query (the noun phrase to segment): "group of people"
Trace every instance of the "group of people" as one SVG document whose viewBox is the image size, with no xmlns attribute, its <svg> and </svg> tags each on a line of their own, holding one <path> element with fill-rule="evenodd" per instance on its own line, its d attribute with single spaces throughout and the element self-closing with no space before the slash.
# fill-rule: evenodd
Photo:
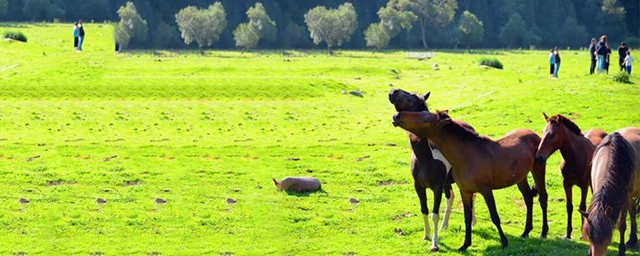
<svg viewBox="0 0 640 256">
<path fill-rule="evenodd" d="M 82 51 L 82 45 L 84 41 L 85 32 L 83 27 L 83 23 L 82 20 L 78 20 L 80 21 L 74 23 L 73 33 L 74 39 L 74 49 L 77 53 Z"/>
<path fill-rule="evenodd" d="M 558 47 L 555 47 L 550 50 L 549 58 L 550 68 L 550 74 L 551 78 L 556 79 L 558 78 L 558 73 L 561 61 L 560 56 L 558 51 Z"/>
<path fill-rule="evenodd" d="M 609 72 L 610 57 L 612 53 L 611 49 L 609 46 L 606 35 L 602 35 L 598 42 L 595 37 L 591 39 L 591 44 L 589 48 L 591 63 L 590 70 L 590 74 L 594 74 L 597 66 L 597 73 Z M 618 48 L 619 60 L 618 58 L 619 67 L 620 71 L 624 71 L 630 75 L 632 67 L 634 60 L 631 55 L 631 53 L 625 42 L 622 42 Z"/>
</svg>

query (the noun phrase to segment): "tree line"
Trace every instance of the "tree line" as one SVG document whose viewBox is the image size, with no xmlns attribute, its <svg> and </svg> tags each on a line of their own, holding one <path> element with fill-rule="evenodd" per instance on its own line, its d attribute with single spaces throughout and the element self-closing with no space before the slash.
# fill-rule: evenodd
<svg viewBox="0 0 640 256">
<path fill-rule="evenodd" d="M 77 20 L 117 23 L 114 35 L 122 46 L 133 48 L 181 48 L 186 47 L 209 48 L 239 48 L 245 50 L 253 48 L 281 49 L 325 47 L 330 51 L 337 47 L 353 49 L 418 48 L 440 47 L 445 48 L 515 48 L 535 46 L 540 47 L 585 47 L 590 38 L 605 34 L 614 42 L 625 41 L 634 48 L 640 46 L 640 1 L 606 0 L 322 0 L 311 1 L 291 0 L 218 0 L 203 0 L 181 1 L 157 0 L 0 0 L 0 21 L 51 21 L 69 22 Z"/>
</svg>

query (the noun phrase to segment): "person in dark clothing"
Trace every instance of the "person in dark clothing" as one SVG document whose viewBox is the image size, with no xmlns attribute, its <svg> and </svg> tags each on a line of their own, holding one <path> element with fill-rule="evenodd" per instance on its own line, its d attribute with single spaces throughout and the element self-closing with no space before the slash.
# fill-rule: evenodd
<svg viewBox="0 0 640 256">
<path fill-rule="evenodd" d="M 85 33 L 82 20 L 79 20 L 78 29 L 78 36 L 79 40 L 77 49 L 78 51 L 82 51 L 82 46 L 84 42 L 84 39 Z"/>
<path fill-rule="evenodd" d="M 554 60 L 554 69 L 553 76 L 554 78 L 558 78 L 558 74 L 561 60 L 560 57 L 558 49 L 558 47 L 555 47 L 555 51 L 553 52 Z"/>
<path fill-rule="evenodd" d="M 596 47 L 597 67 L 597 73 L 601 73 L 606 70 L 605 69 L 605 56 L 607 55 L 607 51 L 606 47 L 607 43 L 607 37 L 606 35 L 602 35 L 599 42 L 597 43 Z"/>
<path fill-rule="evenodd" d="M 606 48 L 605 63 L 605 70 L 608 75 L 610 63 L 610 57 L 612 52 L 611 49 L 608 44 L 606 44 Z"/>
<path fill-rule="evenodd" d="M 595 69 L 596 65 L 596 46 L 597 42 L 596 38 L 592 38 L 591 40 L 591 44 L 589 48 L 589 52 L 591 63 L 590 70 L 590 74 L 594 74 Z"/>
<path fill-rule="evenodd" d="M 550 77 L 553 78 L 554 78 L 555 70 L 555 58 L 554 51 L 553 47 L 550 51 L 549 57 L 550 71 Z"/>
<path fill-rule="evenodd" d="M 625 66 L 624 62 L 627 55 L 627 53 L 629 50 L 625 42 L 622 42 L 618 49 L 619 57 L 619 63 L 620 71 L 624 71 L 625 70 Z"/>
</svg>

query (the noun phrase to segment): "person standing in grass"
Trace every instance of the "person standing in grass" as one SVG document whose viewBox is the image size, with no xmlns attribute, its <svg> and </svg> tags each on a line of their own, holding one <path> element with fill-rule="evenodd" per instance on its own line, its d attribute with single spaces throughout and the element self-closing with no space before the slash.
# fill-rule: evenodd
<svg viewBox="0 0 640 256">
<path fill-rule="evenodd" d="M 591 40 L 591 44 L 589 48 L 590 57 L 591 63 L 590 70 L 590 74 L 594 74 L 594 72 L 596 65 L 596 56 L 597 56 L 596 52 L 596 48 L 597 42 L 596 38 L 592 38 Z"/>
<path fill-rule="evenodd" d="M 555 51 L 553 52 L 554 60 L 554 69 L 553 76 L 554 78 L 558 78 L 558 74 L 561 60 L 560 57 L 558 49 L 558 47 L 555 47 Z"/>
<path fill-rule="evenodd" d="M 84 42 L 84 39 L 85 33 L 82 20 L 79 20 L 78 29 L 78 45 L 77 50 L 78 52 L 82 51 L 82 46 Z"/>
<path fill-rule="evenodd" d="M 619 57 L 619 65 L 620 71 L 626 70 L 625 69 L 625 67 L 624 62 L 627 55 L 627 53 L 629 50 L 625 42 L 622 42 L 618 49 Z"/>
<path fill-rule="evenodd" d="M 554 78 L 555 70 L 555 60 L 554 51 L 553 47 L 550 51 L 549 57 L 550 71 L 550 77 L 553 78 Z"/>
<path fill-rule="evenodd" d="M 624 60 L 624 63 L 627 74 L 629 75 L 631 74 L 632 66 L 634 60 L 631 56 L 631 52 L 629 51 L 627 51 L 627 55 Z"/>
<path fill-rule="evenodd" d="M 597 71 L 598 73 L 602 73 L 605 69 L 605 57 L 607 53 L 606 44 L 607 46 L 607 37 L 606 35 L 602 35 L 600 39 L 600 40 L 596 46 L 597 61 L 598 65 Z"/>
<path fill-rule="evenodd" d="M 75 21 L 73 30 L 74 42 L 74 50 L 77 50 L 78 44 L 79 29 L 78 28 L 78 22 L 76 22 Z"/>
<path fill-rule="evenodd" d="M 605 68 L 607 75 L 609 71 L 610 61 L 610 57 L 612 52 L 610 47 L 609 46 L 607 42 L 606 47 L 606 51 L 607 53 L 605 57 Z"/>
</svg>

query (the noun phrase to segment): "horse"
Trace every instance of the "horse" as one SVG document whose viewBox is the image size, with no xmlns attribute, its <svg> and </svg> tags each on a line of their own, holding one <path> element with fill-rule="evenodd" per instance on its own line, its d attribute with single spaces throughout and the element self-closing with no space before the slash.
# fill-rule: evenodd
<svg viewBox="0 0 640 256">
<path fill-rule="evenodd" d="M 578 186 L 581 191 L 581 198 L 579 206 L 579 210 L 586 211 L 586 199 L 590 184 L 591 161 L 595 148 L 607 134 L 599 129 L 592 129 L 584 135 L 581 132 L 580 128 L 570 119 L 562 115 L 556 115 L 549 117 L 543 113 L 546 122 L 546 126 L 543 130 L 542 138 L 535 159 L 544 165 L 549 156 L 559 149 L 562 155 L 563 159 L 560 164 L 560 169 L 563 176 L 563 187 L 565 192 L 566 198 L 567 226 L 564 238 L 571 239 L 572 227 L 572 213 L 573 209 L 572 198 L 572 186 Z"/>
<path fill-rule="evenodd" d="M 460 190 L 464 208 L 465 222 L 465 241 L 458 251 L 465 251 L 471 244 L 471 221 L 472 197 L 474 193 L 480 193 L 484 198 L 491 216 L 491 220 L 498 230 L 503 248 L 508 247 L 508 241 L 502 229 L 492 190 L 504 188 L 516 184 L 524 198 L 527 209 L 525 228 L 521 237 L 527 237 L 532 229 L 532 214 L 533 198 L 537 192 L 533 191 L 527 182 L 527 175 L 531 171 L 539 196 L 539 201 L 543 212 L 542 238 L 546 237 L 548 232 L 547 215 L 547 204 L 548 196 L 545 185 L 545 165 L 535 161 L 535 155 L 541 139 L 535 132 L 525 129 L 518 129 L 510 132 L 497 141 L 484 137 L 452 120 L 447 112 L 440 111 L 433 113 L 427 111 L 417 112 L 403 112 L 396 113 L 393 117 L 393 125 L 398 126 L 422 138 L 428 138 L 436 145 L 451 164 L 453 177 Z"/>
<path fill-rule="evenodd" d="M 450 171 L 451 166 L 434 144 L 426 139 L 422 139 L 408 131 L 409 141 L 412 149 L 411 162 L 411 171 L 414 182 L 414 188 L 419 199 L 424 222 L 424 240 L 429 240 L 430 227 L 428 215 L 427 197 L 426 188 L 431 189 L 434 195 L 433 210 L 431 217 L 434 230 L 430 250 L 434 252 L 439 250 L 438 241 L 438 231 L 437 227 L 439 219 L 439 210 L 443 192 L 447 200 L 443 220 L 440 229 L 447 228 L 454 196 L 451 185 L 454 181 Z M 430 92 L 424 95 L 413 94 L 400 89 L 392 89 L 389 94 L 389 101 L 395 106 L 397 111 L 427 111 L 428 107 L 425 101 L 430 97 Z"/>
<path fill-rule="evenodd" d="M 608 245 L 612 243 L 612 229 L 616 223 L 620 234 L 619 255 L 625 255 L 626 247 L 635 247 L 637 240 L 636 207 L 632 198 L 640 195 L 640 128 L 634 127 L 628 127 L 619 130 L 607 136 L 596 149 L 592 159 L 591 177 L 593 196 L 587 212 L 579 211 L 585 220 L 582 227 L 582 235 L 590 241 L 588 255 L 606 255 Z M 624 244 L 624 234 L 626 230 L 626 216 L 628 210 L 631 221 L 630 237 L 628 242 Z"/>
</svg>

